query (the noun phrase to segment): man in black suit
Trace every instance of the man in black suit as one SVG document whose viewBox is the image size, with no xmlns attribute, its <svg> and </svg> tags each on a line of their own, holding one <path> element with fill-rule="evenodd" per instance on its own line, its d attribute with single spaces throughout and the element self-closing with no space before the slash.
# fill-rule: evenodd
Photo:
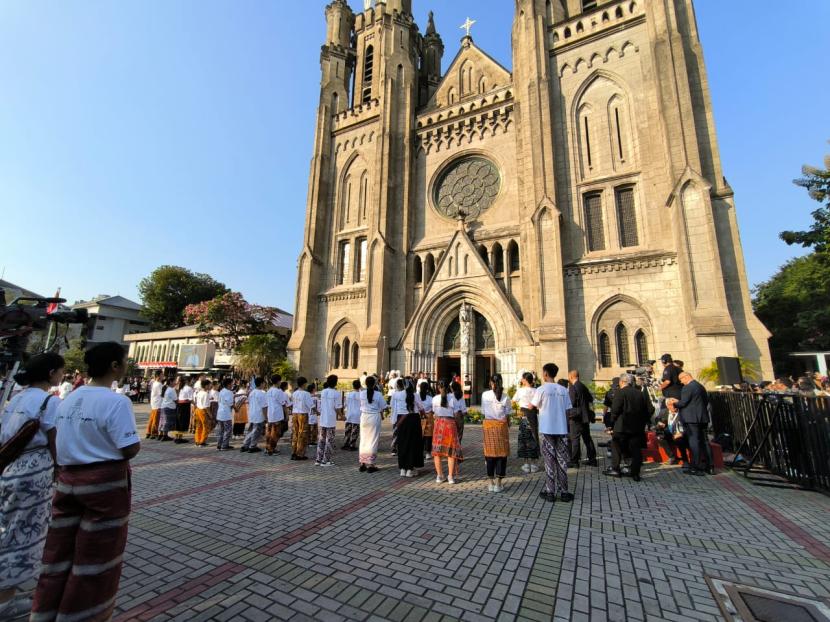
<svg viewBox="0 0 830 622">
<path fill-rule="evenodd" d="M 687 372 L 681 372 L 679 379 L 683 386 L 679 400 L 671 399 L 667 401 L 669 408 L 678 411 L 692 455 L 692 464 L 687 473 L 698 475 L 704 475 L 706 470 L 710 470 L 714 466 L 710 463 L 703 467 L 704 456 L 707 456 L 707 462 L 711 462 L 708 458 L 707 444 L 708 440 L 707 430 L 709 425 L 708 396 L 706 389 Z"/>
<path fill-rule="evenodd" d="M 574 370 L 569 372 L 569 391 L 572 407 L 568 414 L 569 420 L 569 430 L 571 454 L 569 467 L 579 468 L 581 453 L 580 439 L 586 444 L 587 458 L 584 463 L 591 466 L 598 466 L 596 450 L 590 431 L 590 424 L 594 422 L 596 416 L 593 410 L 593 404 L 594 398 L 588 389 L 580 380 L 578 371 Z"/>
<path fill-rule="evenodd" d="M 634 481 L 640 481 L 640 471 L 642 464 L 642 450 L 645 445 L 645 430 L 655 409 L 651 402 L 636 385 L 635 377 L 631 374 L 624 374 L 620 377 L 619 388 L 615 395 L 611 410 L 611 416 L 614 422 L 613 434 L 611 443 L 612 453 L 612 466 L 604 471 L 605 475 L 621 477 L 620 463 L 624 452 L 628 454 L 631 460 L 630 473 Z"/>
</svg>

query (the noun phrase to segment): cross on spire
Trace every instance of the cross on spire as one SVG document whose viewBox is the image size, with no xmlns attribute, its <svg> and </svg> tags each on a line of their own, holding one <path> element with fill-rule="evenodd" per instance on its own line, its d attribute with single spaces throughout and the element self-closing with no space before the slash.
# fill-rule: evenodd
<svg viewBox="0 0 830 622">
<path fill-rule="evenodd" d="M 468 16 L 465 23 L 460 26 L 460 30 L 461 29 L 466 31 L 466 38 L 471 38 L 471 29 L 473 25 L 477 23 L 476 20 L 471 20 Z"/>
</svg>

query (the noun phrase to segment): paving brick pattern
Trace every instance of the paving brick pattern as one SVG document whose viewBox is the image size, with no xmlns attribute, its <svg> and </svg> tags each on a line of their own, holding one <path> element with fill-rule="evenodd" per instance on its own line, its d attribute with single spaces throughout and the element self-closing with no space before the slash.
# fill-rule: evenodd
<svg viewBox="0 0 830 622">
<path fill-rule="evenodd" d="M 504 494 L 487 493 L 479 427 L 469 425 L 464 435 L 465 461 L 459 485 L 436 485 L 432 468 L 415 480 L 399 479 L 395 459 L 387 454 L 391 435 L 386 423 L 381 444 L 380 473 L 359 474 L 356 453 L 336 451 L 337 468 L 325 469 L 290 461 L 287 443 L 280 443 L 281 456 L 271 457 L 147 441 L 133 465 L 133 510 L 127 554 L 118 601 L 117 620 L 315 620 L 326 621 L 505 620 L 719 620 L 719 609 L 704 580 L 707 575 L 765 588 L 818 597 L 830 597 L 830 499 L 810 492 L 751 487 L 733 473 L 704 478 L 685 476 L 677 468 L 648 465 L 641 483 L 605 478 L 597 468 L 571 471 L 574 504 L 547 504 L 537 497 L 543 475 L 521 475 L 518 462 L 511 459 Z M 137 407 L 139 426 L 146 420 L 146 407 Z"/>
</svg>

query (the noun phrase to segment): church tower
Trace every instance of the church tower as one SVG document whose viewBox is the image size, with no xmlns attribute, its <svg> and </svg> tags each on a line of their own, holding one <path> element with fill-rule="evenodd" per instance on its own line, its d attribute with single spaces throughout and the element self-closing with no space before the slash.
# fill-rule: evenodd
<svg viewBox="0 0 830 622">
<path fill-rule="evenodd" d="M 752 312 L 732 193 L 721 169 L 706 73 L 691 0 L 514 0 L 511 72 L 475 43 L 469 18 L 456 56 L 443 68 L 444 42 L 430 13 L 422 36 L 414 20 L 412 0 L 364 0 L 364 11 L 355 15 L 345 0 L 333 0 L 326 8 L 326 41 L 321 50 L 321 89 L 310 177 L 304 245 L 299 259 L 295 327 L 288 349 L 297 368 L 307 377 L 336 373 L 344 380 L 391 369 L 438 378 L 461 377 L 476 400 L 494 372 L 512 385 L 522 370 L 538 370 L 549 361 L 601 383 L 668 351 L 695 373 L 719 356 L 740 356 L 758 363 L 765 376 L 772 373 L 766 331 Z"/>
</svg>

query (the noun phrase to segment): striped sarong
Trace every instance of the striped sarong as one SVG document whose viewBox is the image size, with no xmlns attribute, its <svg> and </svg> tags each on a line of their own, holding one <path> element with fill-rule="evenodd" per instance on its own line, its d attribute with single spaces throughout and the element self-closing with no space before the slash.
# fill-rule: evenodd
<svg viewBox="0 0 830 622">
<path fill-rule="evenodd" d="M 434 427 L 433 434 L 432 453 L 433 457 L 441 457 L 454 458 L 459 461 L 463 461 L 463 454 L 459 438 L 458 428 L 454 419 L 443 417 L 436 417 Z"/>
<path fill-rule="evenodd" d="M 89 622 L 109 619 L 113 611 L 121 573 L 123 552 L 126 544 L 131 501 L 130 467 L 128 460 L 60 468 L 52 510 L 52 520 L 47 537 L 43 557 L 43 566 L 35 593 L 31 622 L 66 620 Z"/>
<path fill-rule="evenodd" d="M 509 435 L 507 421 L 501 421 L 489 419 L 485 419 L 483 425 L 484 456 L 491 458 L 505 458 L 509 456 Z"/>
</svg>

